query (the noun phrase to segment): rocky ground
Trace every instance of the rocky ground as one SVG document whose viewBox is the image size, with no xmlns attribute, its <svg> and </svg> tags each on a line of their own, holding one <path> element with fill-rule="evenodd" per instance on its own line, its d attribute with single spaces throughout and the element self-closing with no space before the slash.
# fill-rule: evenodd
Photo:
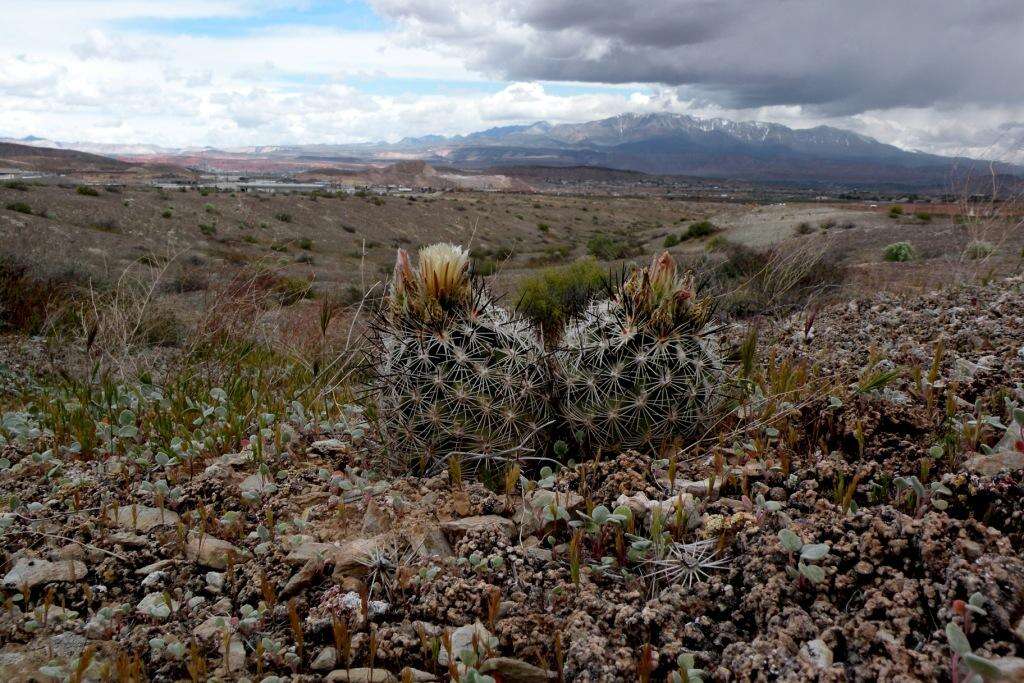
<svg viewBox="0 0 1024 683">
<path fill-rule="evenodd" d="M 747 364 L 745 399 L 708 439 L 675 453 L 566 454 L 577 463 L 535 473 L 524 469 L 486 485 L 452 471 L 427 479 L 373 473 L 374 432 L 355 408 L 330 428 L 291 420 L 241 449 L 199 462 L 167 462 L 143 473 L 116 450 L 101 460 L 50 452 L 46 430 L 33 432 L 32 418 L 5 416 L 0 479 L 4 609 L 0 615 L 0 677 L 6 680 L 288 680 L 379 681 L 480 680 L 484 675 L 505 682 L 676 680 L 735 680 L 965 681 L 970 673 L 1024 681 L 1024 446 L 1017 407 L 1024 406 L 1024 281 L 1019 278 L 903 299 L 885 296 L 829 308 L 762 330 L 758 355 Z M 26 380 L 10 370 L 6 387 L 19 387 Z"/>
</svg>

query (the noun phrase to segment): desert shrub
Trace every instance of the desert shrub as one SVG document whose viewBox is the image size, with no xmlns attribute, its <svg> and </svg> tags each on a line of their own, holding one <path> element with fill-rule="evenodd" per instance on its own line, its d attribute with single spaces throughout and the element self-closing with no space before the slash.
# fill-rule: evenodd
<svg viewBox="0 0 1024 683">
<path fill-rule="evenodd" d="M 801 235 L 805 235 L 813 233 L 814 229 L 809 222 L 801 222 L 797 227 L 796 232 Z"/>
<path fill-rule="evenodd" d="M 0 256 L 0 332 L 13 330 L 18 332 L 34 335 L 42 331 L 56 304 L 65 298 L 69 287 L 68 283 L 53 279 L 43 278 L 32 275 L 28 266 L 11 258 Z"/>
<path fill-rule="evenodd" d="M 279 212 L 274 214 L 274 218 L 281 222 L 288 223 L 292 222 L 292 214 L 285 212 Z"/>
<path fill-rule="evenodd" d="M 856 227 L 855 223 L 851 221 L 846 221 L 839 225 L 840 229 L 847 230 L 852 229 Z"/>
<path fill-rule="evenodd" d="M 342 228 L 346 233 L 353 234 L 357 231 L 356 230 L 355 228 L 351 226 L 346 224 L 342 224 L 341 226 Z"/>
<path fill-rule="evenodd" d="M 271 251 L 279 252 L 283 253 L 288 251 L 288 242 L 276 242 L 270 245 Z"/>
<path fill-rule="evenodd" d="M 2 187 L 9 189 L 21 191 L 29 191 L 29 186 L 25 182 L 18 180 L 10 180 L 2 182 Z"/>
<path fill-rule="evenodd" d="M 244 243 L 251 244 L 258 244 L 259 240 L 255 237 L 251 235 L 245 235 L 242 239 Z"/>
<path fill-rule="evenodd" d="M 113 185 L 104 186 L 104 190 L 108 193 L 115 194 L 120 194 L 121 190 L 119 186 Z"/>
<path fill-rule="evenodd" d="M 708 293 L 714 295 L 722 312 L 740 317 L 787 312 L 804 305 L 813 297 L 821 296 L 841 283 L 844 277 L 844 269 L 838 260 L 839 255 L 815 241 L 804 242 L 802 246 L 763 250 L 758 250 L 719 238 L 721 244 L 705 263 L 696 265 L 695 269 L 705 282 Z"/>
<path fill-rule="evenodd" d="M 283 276 L 276 279 L 271 289 L 278 301 L 283 305 L 288 306 L 307 298 L 312 298 L 312 293 L 309 281 L 302 278 Z"/>
<path fill-rule="evenodd" d="M 31 215 L 32 211 L 31 206 L 24 202 L 13 202 L 7 204 L 5 208 L 8 210 Z"/>
<path fill-rule="evenodd" d="M 550 229 L 550 225 L 545 222 L 537 222 L 537 228 L 543 233 L 547 233 Z"/>
<path fill-rule="evenodd" d="M 205 203 L 204 206 L 204 211 L 209 214 L 213 214 L 217 211 L 214 205 L 210 203 Z"/>
<path fill-rule="evenodd" d="M 103 218 L 93 222 L 93 228 L 105 232 L 109 232 L 113 233 L 120 232 L 119 222 L 114 218 Z"/>
<path fill-rule="evenodd" d="M 172 293 L 185 293 L 208 290 L 210 284 L 209 279 L 200 269 L 192 268 L 187 268 L 168 280 L 165 286 L 165 290 Z"/>
<path fill-rule="evenodd" d="M 671 248 L 679 244 L 680 239 L 677 235 L 673 234 L 668 234 L 663 241 L 663 245 L 666 249 Z"/>
<path fill-rule="evenodd" d="M 208 236 L 213 236 L 216 232 L 216 225 L 215 221 L 210 223 L 200 223 L 198 227 L 203 235 Z"/>
<path fill-rule="evenodd" d="M 298 242 L 299 247 L 304 250 L 312 250 L 313 246 L 312 240 L 308 238 L 301 238 Z"/>
<path fill-rule="evenodd" d="M 178 346 L 185 339 L 185 329 L 180 319 L 168 308 L 153 308 L 140 320 L 139 333 L 141 342 L 149 346 L 168 347 Z"/>
<path fill-rule="evenodd" d="M 569 246 L 561 245 L 549 246 L 545 248 L 541 254 L 530 258 L 527 263 L 531 267 L 554 264 L 564 261 L 570 256 L 572 250 Z"/>
<path fill-rule="evenodd" d="M 691 224 L 683 234 L 680 240 L 688 240 L 711 235 L 718 229 L 709 221 L 704 220 Z"/>
<path fill-rule="evenodd" d="M 525 278 L 517 290 L 518 311 L 539 326 L 549 339 L 558 334 L 567 320 L 584 309 L 604 288 L 607 277 L 605 272 L 594 259 L 587 258 L 562 266 L 546 268 Z"/>
<path fill-rule="evenodd" d="M 167 208 L 163 210 L 162 214 L 161 214 L 163 218 L 168 219 L 172 218 L 173 216 L 173 211 L 171 208 Z"/>
<path fill-rule="evenodd" d="M 314 264 L 315 262 L 314 257 L 308 253 L 298 255 L 295 259 L 296 263 L 309 264 Z"/>
<path fill-rule="evenodd" d="M 986 258 L 996 252 L 996 247 L 990 242 L 979 240 L 973 240 L 966 248 L 964 254 L 970 259 L 974 260 Z"/>
<path fill-rule="evenodd" d="M 923 222 L 929 222 L 932 220 L 932 216 L 929 212 L 919 211 L 914 213 L 914 217 Z"/>
<path fill-rule="evenodd" d="M 83 186 L 81 185 L 76 188 L 76 193 L 80 195 L 94 197 L 99 197 L 99 192 L 95 188 L 88 186 Z"/>
<path fill-rule="evenodd" d="M 917 253 L 913 246 L 907 242 L 898 242 L 885 246 L 883 253 L 883 257 L 885 261 L 896 262 L 906 262 L 915 258 Z"/>
<path fill-rule="evenodd" d="M 821 222 L 819 227 L 822 231 L 826 230 L 836 227 L 836 221 L 832 219 L 828 219 Z"/>
<path fill-rule="evenodd" d="M 637 245 L 624 238 L 611 236 L 602 233 L 594 236 L 587 243 L 588 253 L 600 260 L 613 260 L 625 258 L 636 255 L 641 251 Z"/>
<path fill-rule="evenodd" d="M 890 217 L 896 218 L 903 215 L 904 211 L 902 205 L 894 205 L 890 208 L 889 213 Z"/>
</svg>

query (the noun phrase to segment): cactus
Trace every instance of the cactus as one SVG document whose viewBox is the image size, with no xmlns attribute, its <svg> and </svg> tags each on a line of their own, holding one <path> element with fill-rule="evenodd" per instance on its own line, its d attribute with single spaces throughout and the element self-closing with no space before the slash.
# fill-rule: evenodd
<svg viewBox="0 0 1024 683">
<path fill-rule="evenodd" d="M 675 262 L 667 251 L 656 257 L 648 268 L 635 269 L 612 293 L 611 299 L 593 303 L 583 315 L 567 324 L 562 348 L 555 352 L 560 372 L 555 387 L 562 402 L 562 412 L 571 430 L 584 433 L 593 447 L 656 448 L 678 436 L 692 435 L 703 426 L 720 401 L 723 385 L 723 368 L 709 322 L 712 310 L 708 300 L 697 299 L 692 276 L 678 277 Z"/>
<path fill-rule="evenodd" d="M 512 457 L 535 444 L 546 412 L 548 383 L 544 352 L 528 324 L 513 317 L 491 300 L 483 286 L 472 281 L 469 271 L 469 254 L 459 246 L 440 243 L 420 250 L 418 268 L 414 269 L 406 252 L 400 249 L 384 307 L 374 327 L 375 364 L 372 390 L 376 397 L 379 431 L 391 465 L 404 470 L 437 471 L 455 454 L 470 467 L 489 457 Z M 473 453 L 484 458 L 466 458 Z"/>
</svg>

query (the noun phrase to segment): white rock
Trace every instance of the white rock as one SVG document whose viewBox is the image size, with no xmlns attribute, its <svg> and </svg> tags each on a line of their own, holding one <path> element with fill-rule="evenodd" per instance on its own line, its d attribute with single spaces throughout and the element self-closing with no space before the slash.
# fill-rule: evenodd
<svg viewBox="0 0 1024 683">
<path fill-rule="evenodd" d="M 162 526 L 175 526 L 181 518 L 174 511 L 140 505 L 127 505 L 108 511 L 107 516 L 108 520 L 126 530 L 148 532 L 155 528 Z"/>
<path fill-rule="evenodd" d="M 36 585 L 53 582 L 73 582 L 81 580 L 86 576 L 88 569 L 83 562 L 73 560 L 54 562 L 36 558 L 22 558 L 17 560 L 13 568 L 4 576 L 3 583 L 6 588 L 21 589 L 24 585 L 31 589 Z"/>
<path fill-rule="evenodd" d="M 136 611 L 141 615 L 157 619 L 162 621 L 168 618 L 174 612 L 178 610 L 179 602 L 172 600 L 170 606 L 168 606 L 164 593 L 156 592 L 147 595 L 137 604 Z"/>
</svg>

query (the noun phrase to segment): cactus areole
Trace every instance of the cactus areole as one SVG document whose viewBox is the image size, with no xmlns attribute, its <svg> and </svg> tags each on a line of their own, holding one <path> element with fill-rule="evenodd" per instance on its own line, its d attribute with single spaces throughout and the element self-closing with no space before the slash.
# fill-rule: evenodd
<svg viewBox="0 0 1024 683">
<path fill-rule="evenodd" d="M 562 348 L 557 352 L 562 413 L 573 431 L 583 431 L 595 447 L 654 449 L 675 438 L 693 436 L 707 425 L 722 397 L 723 371 L 716 341 L 708 326 L 712 311 L 709 300 L 697 298 L 692 275 L 680 276 L 669 252 L 663 252 L 646 268 L 635 269 L 613 292 L 610 300 L 595 302 L 577 319 L 567 324 Z"/>
<path fill-rule="evenodd" d="M 514 459 L 531 449 L 543 424 L 546 405 L 546 366 L 542 349 L 528 323 L 515 319 L 491 300 L 483 287 L 471 279 L 469 255 L 462 247 L 438 243 L 420 250 L 415 268 L 406 252 L 400 250 L 384 306 L 374 328 L 374 390 L 378 411 L 378 426 L 389 462 L 394 468 L 424 472 L 439 471 L 453 455 L 460 458 L 470 469 L 497 458 Z"/>
</svg>

